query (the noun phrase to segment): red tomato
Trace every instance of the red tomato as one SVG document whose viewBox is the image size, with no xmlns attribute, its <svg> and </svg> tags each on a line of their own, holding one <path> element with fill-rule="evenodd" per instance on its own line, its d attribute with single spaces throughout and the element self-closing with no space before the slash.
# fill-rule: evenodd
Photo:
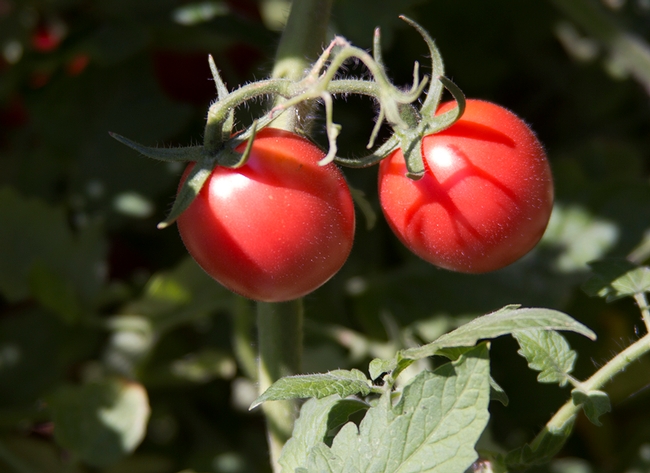
<svg viewBox="0 0 650 473">
<path fill-rule="evenodd" d="M 52 52 L 57 49 L 63 40 L 64 32 L 63 26 L 57 23 L 51 24 L 42 23 L 37 26 L 31 37 L 32 42 L 32 46 L 36 51 L 44 53 Z"/>
<path fill-rule="evenodd" d="M 195 200 L 177 221 L 182 239 L 190 254 L 209 275 L 231 290 L 254 300 L 272 302 L 292 300 L 308 294 L 329 280 L 342 266 L 350 253 L 354 236 L 355 218 L 352 198 L 342 174 L 334 164 L 319 167 L 318 162 L 325 154 L 307 139 L 283 130 L 264 128 L 257 133 L 249 160 L 238 170 L 217 166 Z M 183 183 L 193 164 L 189 164 L 182 178 Z M 237 149 L 242 153 L 245 144 Z"/>
<path fill-rule="evenodd" d="M 541 238 L 550 217 L 553 201 L 553 183 L 550 169 L 543 147 L 525 123 L 511 112 L 495 104 L 477 100 L 468 100 L 466 110 L 461 119 L 448 129 L 425 137 L 421 142 L 426 171 L 423 178 L 416 181 L 405 176 L 406 169 L 402 152 L 398 149 L 380 163 L 379 192 L 382 209 L 390 226 L 401 241 L 418 256 L 435 265 L 451 270 L 469 273 L 481 273 L 499 269 L 519 259 L 533 248 Z M 438 110 L 440 114 L 454 107 L 455 103 L 446 103 Z"/>
</svg>

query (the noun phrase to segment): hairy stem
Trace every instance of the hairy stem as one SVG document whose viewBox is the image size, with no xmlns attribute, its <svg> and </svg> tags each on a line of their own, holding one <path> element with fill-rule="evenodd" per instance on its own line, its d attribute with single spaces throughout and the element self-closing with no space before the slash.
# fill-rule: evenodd
<svg viewBox="0 0 650 473">
<path fill-rule="evenodd" d="M 616 375 L 622 371 L 630 364 L 649 352 L 650 352 L 650 332 L 642 338 L 638 340 L 617 355 L 587 380 L 582 383 L 582 388 L 587 392 L 600 389 Z M 548 422 L 545 427 L 535 438 L 531 444 L 531 448 L 535 450 L 541 445 L 547 435 L 552 435 L 560 430 L 569 422 L 573 420 L 580 410 L 582 406 L 574 404 L 573 400 L 568 400 L 556 413 Z"/>
<path fill-rule="evenodd" d="M 648 304 L 647 298 L 645 293 L 641 292 L 634 296 L 636 302 L 641 312 L 643 321 L 644 321 L 646 327 L 646 331 L 650 334 L 650 308 Z"/>
<path fill-rule="evenodd" d="M 258 371 L 259 393 L 263 393 L 269 386 L 282 377 L 299 373 L 301 369 L 301 364 L 303 329 L 303 308 L 302 299 L 280 303 L 257 302 L 258 339 L 259 349 Z M 280 472 L 278 461 L 282 448 L 291 435 L 298 410 L 296 400 L 267 402 L 261 405 L 267 421 L 267 431 L 272 465 L 275 472 Z"/>
</svg>

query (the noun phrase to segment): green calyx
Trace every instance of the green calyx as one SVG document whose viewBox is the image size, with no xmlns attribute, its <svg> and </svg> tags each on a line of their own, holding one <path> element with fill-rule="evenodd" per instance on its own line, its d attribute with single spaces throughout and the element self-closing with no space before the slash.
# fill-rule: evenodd
<svg viewBox="0 0 650 473">
<path fill-rule="evenodd" d="M 394 85 L 387 76 L 381 52 L 379 28 L 375 32 L 372 55 L 339 37 L 334 38 L 308 72 L 300 79 L 273 78 L 250 83 L 228 92 L 211 55 L 208 59 L 217 92 L 217 100 L 209 106 L 203 145 L 177 148 L 164 148 L 146 147 L 115 133 L 109 133 L 113 138 L 148 157 L 169 162 L 196 162 L 181 187 L 169 215 L 157 227 L 164 228 L 172 224 L 194 200 L 216 166 L 236 168 L 244 165 L 249 156 L 256 133 L 259 129 L 272 125 L 273 121 L 284 113 L 293 113 L 294 108 L 307 102 L 320 100 L 324 105 L 328 150 L 320 164 L 325 165 L 334 161 L 341 165 L 353 167 L 367 167 L 379 162 L 397 148 L 402 148 L 409 177 L 417 180 L 424 175 L 425 169 L 421 148 L 422 137 L 449 128 L 462 115 L 465 105 L 464 95 L 456 85 L 445 77 L 442 59 L 431 36 L 418 24 L 407 18 L 400 17 L 418 31 L 428 46 L 431 58 L 432 77 L 424 76 L 420 79 L 419 64 L 414 62 L 413 82 L 409 90 L 403 90 Z M 333 98 L 338 95 L 363 94 L 374 99 L 380 108 L 377 119 L 366 148 L 372 149 L 382 126 L 387 125 L 392 128 L 392 136 L 365 156 L 351 159 L 338 156 L 337 140 L 341 127 L 333 121 Z M 234 113 L 238 106 L 262 97 L 281 98 L 267 113 L 256 119 L 250 127 L 240 132 L 235 132 Z M 343 64 L 352 59 L 363 63 L 372 76 L 371 80 L 336 78 Z M 435 116 L 444 88 L 451 93 L 458 106 L 443 114 Z M 415 105 L 424 92 L 425 98 L 419 109 Z M 247 144 L 243 153 L 236 151 L 245 141 Z"/>
</svg>

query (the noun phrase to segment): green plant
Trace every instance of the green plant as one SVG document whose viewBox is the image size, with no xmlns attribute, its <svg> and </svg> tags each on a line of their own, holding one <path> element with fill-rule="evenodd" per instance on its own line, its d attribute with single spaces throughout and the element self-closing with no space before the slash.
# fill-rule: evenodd
<svg viewBox="0 0 650 473">
<path fill-rule="evenodd" d="M 284 8 L 277 2 L 75 2 L 54 0 L 46 5 L 19 2 L 0 9 L 0 122 L 0 227 L 0 470 L 21 473 L 127 473 L 315 471 L 513 471 L 525 469 L 551 473 L 638 473 L 648 470 L 648 285 L 650 190 L 647 181 L 648 120 L 645 72 L 647 11 L 643 3 L 577 1 L 569 7 L 551 2 L 386 0 L 296 1 L 281 37 L 270 17 Z M 470 97 L 482 97 L 516 111 L 537 132 L 546 149 L 555 181 L 556 200 L 548 227 L 537 247 L 500 271 L 471 275 L 437 269 L 404 247 L 381 216 L 376 174 L 397 149 L 405 151 L 400 180 L 425 183 L 430 169 L 421 142 L 439 138 L 470 117 L 472 105 L 445 75 L 453 76 Z M 315 143 L 325 170 L 338 164 L 368 225 L 358 225 L 347 262 L 324 284 L 301 299 L 278 302 L 252 302 L 216 283 L 188 254 L 176 230 L 155 231 L 183 220 L 206 191 L 211 174 L 244 171 L 256 143 L 277 132 Z M 52 20 L 63 26 L 56 49 L 41 53 L 30 46 L 35 28 Z M 149 149 L 120 136 L 119 140 L 163 163 L 140 159 L 105 134 L 108 129 L 159 147 Z M 597 58 L 599 46 L 607 49 L 607 69 L 584 61 L 586 52 Z M 217 101 L 208 105 L 203 85 L 216 86 Z M 407 63 L 429 51 L 430 68 Z M 194 163 L 180 187 L 185 161 Z M 397 19 L 402 12 L 422 25 Z M 213 54 L 195 69 L 194 60 Z M 450 98 L 447 111 L 435 113 Z"/>
</svg>

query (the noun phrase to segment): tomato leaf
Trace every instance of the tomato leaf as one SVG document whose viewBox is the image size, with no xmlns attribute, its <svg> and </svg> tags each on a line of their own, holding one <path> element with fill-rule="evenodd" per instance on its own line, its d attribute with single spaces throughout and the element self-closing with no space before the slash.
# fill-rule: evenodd
<svg viewBox="0 0 650 473">
<path fill-rule="evenodd" d="M 490 400 L 496 401 L 501 403 L 502 405 L 507 407 L 509 403 L 509 399 L 504 389 L 490 376 Z"/>
<path fill-rule="evenodd" d="M 215 284 L 213 279 L 208 276 L 196 263 L 191 257 L 187 256 L 176 267 L 171 270 L 155 273 L 148 281 L 141 297 L 132 301 L 121 309 L 121 313 L 130 314 L 138 314 L 150 321 L 154 331 L 159 334 L 177 327 L 181 324 L 199 320 L 207 317 L 215 311 L 229 309 L 234 300 L 232 293 L 220 285 Z"/>
<path fill-rule="evenodd" d="M 50 310 L 59 316 L 66 322 L 71 323 L 75 323 L 81 318 L 83 309 L 75 290 L 74 286 L 68 281 L 51 270 L 45 265 L 38 261 L 36 261 L 29 274 L 29 285 L 31 293 L 39 302 L 44 307 Z"/>
<path fill-rule="evenodd" d="M 628 296 L 633 296 L 645 292 L 650 291 L 650 267 L 644 266 L 640 267 L 626 260 L 620 259 L 609 259 L 592 262 L 589 265 L 595 273 L 583 286 L 583 290 L 589 295 L 603 297 L 609 302 Z"/>
<path fill-rule="evenodd" d="M 573 370 L 577 355 L 575 351 L 571 350 L 565 338 L 557 332 L 553 331 L 535 329 L 531 330 L 521 331 L 512 334 L 519 344 L 520 348 L 518 353 L 526 359 L 530 368 L 541 372 L 536 379 L 541 383 L 559 383 L 562 387 L 568 380 L 568 376 Z"/>
<path fill-rule="evenodd" d="M 78 304 L 86 307 L 94 305 L 104 283 L 105 275 L 103 268 L 106 249 L 106 242 L 98 225 L 89 225 L 75 233 L 71 231 L 63 208 L 51 206 L 39 200 L 23 198 L 10 188 L 0 189 L 0 287 L 0 293 L 11 302 L 17 302 L 33 295 L 48 308 L 71 322 L 78 316 Z M 65 291 L 60 294 L 54 294 L 55 289 Z"/>
<path fill-rule="evenodd" d="M 596 336 L 594 332 L 568 315 L 555 310 L 539 308 L 520 308 L 516 306 L 507 306 L 499 310 L 475 319 L 451 332 L 443 335 L 433 342 L 423 346 L 402 351 L 403 358 L 418 359 L 434 355 L 441 349 L 447 347 L 471 346 L 483 339 L 490 339 L 531 329 L 570 331 L 576 332 L 595 341 Z"/>
<path fill-rule="evenodd" d="M 380 378 L 384 374 L 390 373 L 395 370 L 398 366 L 398 362 L 397 358 L 389 359 L 382 359 L 376 358 L 371 361 L 369 365 L 369 374 L 372 380 L 376 380 Z"/>
<path fill-rule="evenodd" d="M 611 411 L 611 403 L 609 397 L 605 392 L 597 390 L 586 392 L 581 389 L 577 388 L 572 391 L 571 395 L 574 403 L 577 405 L 581 405 L 588 419 L 597 426 L 601 426 L 602 424 L 599 419 L 601 415 Z"/>
<path fill-rule="evenodd" d="M 448 363 L 431 372 L 423 371 L 405 387 L 401 398 L 396 405 L 392 404 L 390 393 L 384 394 L 377 405 L 369 409 L 358 428 L 354 423 L 347 423 L 334 439 L 331 448 L 322 442 L 311 449 L 306 467 L 307 472 L 360 472 L 364 471 L 385 472 L 403 471 L 452 472 L 462 473 L 473 463 L 477 456 L 474 446 L 486 426 L 489 416 L 487 408 L 489 400 L 489 369 L 488 350 L 486 344 L 481 344 L 467 352 L 457 361 Z"/>
<path fill-rule="evenodd" d="M 490 399 L 500 402 L 502 405 L 507 406 L 509 402 L 509 398 L 501 386 L 490 376 Z M 447 347 L 439 350 L 436 354 L 448 358 L 453 361 L 457 360 L 471 349 L 470 347 Z M 412 361 L 410 360 L 405 360 L 401 363 L 405 361 Z"/>
<path fill-rule="evenodd" d="M 307 463 L 307 457 L 312 448 L 324 442 L 331 444 L 331 433 L 336 431 L 349 420 L 350 416 L 358 412 L 367 410 L 369 405 L 357 399 L 341 399 L 337 394 L 320 399 L 312 398 L 303 405 L 300 412 L 300 416 L 296 421 L 291 439 L 287 442 L 278 461 L 284 471 L 294 471 Z"/>
<path fill-rule="evenodd" d="M 342 397 L 358 394 L 365 396 L 373 392 L 381 392 L 376 388 L 372 387 L 371 383 L 361 371 L 355 369 L 351 370 L 336 370 L 321 374 L 291 376 L 282 378 L 274 383 L 260 396 L 255 400 L 249 409 L 253 409 L 266 401 L 283 400 L 313 397 L 318 399 L 337 394 Z"/>
<path fill-rule="evenodd" d="M 52 399 L 51 406 L 54 423 L 54 438 L 59 445 L 72 451 L 90 465 L 101 468 L 112 464 L 134 450 L 140 443 L 144 437 L 150 412 L 147 394 L 144 388 L 136 383 L 114 378 L 102 382 L 78 386 L 61 386 Z"/>
</svg>

